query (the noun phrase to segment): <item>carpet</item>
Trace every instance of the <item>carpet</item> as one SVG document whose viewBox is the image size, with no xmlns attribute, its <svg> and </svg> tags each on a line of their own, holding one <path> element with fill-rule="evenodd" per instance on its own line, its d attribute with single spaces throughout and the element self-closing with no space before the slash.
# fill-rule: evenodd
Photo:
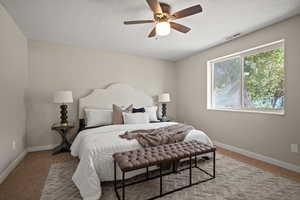
<svg viewBox="0 0 300 200">
<path fill-rule="evenodd" d="M 163 200 L 300 200 L 300 184 L 295 181 L 279 176 L 273 174 L 263 170 L 233 159 L 226 156 L 217 154 L 216 161 L 216 179 L 188 188 L 161 198 Z M 81 199 L 80 195 L 78 190 L 71 180 L 72 175 L 76 169 L 77 161 L 70 161 L 66 162 L 52 164 L 41 196 L 41 200 L 77 200 Z M 131 200 L 142 200 L 158 194 L 159 190 L 159 178 L 154 180 L 131 186 L 126 189 L 126 199 Z M 164 191 L 168 191 L 189 183 L 188 170 L 184 172 L 163 177 Z M 100 200 L 116 200 L 112 182 L 102 183 L 102 196 Z M 207 175 L 196 169 L 193 169 L 193 181 L 207 178 Z M 199 166 L 207 171 L 212 169 L 212 161 L 199 161 Z M 138 179 L 142 177 L 134 177 L 131 181 Z"/>
</svg>

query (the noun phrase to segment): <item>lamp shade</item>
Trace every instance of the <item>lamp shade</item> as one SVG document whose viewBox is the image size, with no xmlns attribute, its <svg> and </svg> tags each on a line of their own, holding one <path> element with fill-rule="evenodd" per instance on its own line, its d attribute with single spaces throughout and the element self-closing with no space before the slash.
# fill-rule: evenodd
<svg viewBox="0 0 300 200">
<path fill-rule="evenodd" d="M 67 103 L 73 103 L 72 91 L 58 91 L 54 93 L 54 103 L 66 104 Z"/>
<path fill-rule="evenodd" d="M 163 103 L 170 102 L 170 94 L 168 93 L 164 93 L 160 95 L 159 94 L 159 98 L 158 101 Z"/>
</svg>

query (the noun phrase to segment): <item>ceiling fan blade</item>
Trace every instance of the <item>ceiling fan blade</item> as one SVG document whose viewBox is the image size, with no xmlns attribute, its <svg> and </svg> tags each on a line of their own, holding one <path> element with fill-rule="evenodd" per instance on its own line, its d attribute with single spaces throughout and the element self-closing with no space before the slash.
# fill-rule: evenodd
<svg viewBox="0 0 300 200">
<path fill-rule="evenodd" d="M 194 6 L 184 9 L 173 14 L 172 16 L 176 18 L 177 19 L 182 18 L 196 14 L 202 12 L 202 7 L 199 5 L 195 5 L 197 6 Z"/>
<path fill-rule="evenodd" d="M 154 27 L 148 36 L 150 38 L 155 36 L 156 34 L 156 27 Z"/>
<path fill-rule="evenodd" d="M 191 28 L 185 26 L 174 22 L 170 22 L 171 28 L 172 28 L 180 32 L 185 33 L 189 32 L 191 29 Z"/>
<path fill-rule="evenodd" d="M 146 0 L 149 6 L 154 13 L 162 13 L 162 10 L 160 4 L 158 0 Z"/>
<path fill-rule="evenodd" d="M 150 23 L 154 23 L 156 21 L 152 20 L 136 20 L 134 21 L 124 21 L 124 23 L 125 25 L 138 24 Z"/>
</svg>

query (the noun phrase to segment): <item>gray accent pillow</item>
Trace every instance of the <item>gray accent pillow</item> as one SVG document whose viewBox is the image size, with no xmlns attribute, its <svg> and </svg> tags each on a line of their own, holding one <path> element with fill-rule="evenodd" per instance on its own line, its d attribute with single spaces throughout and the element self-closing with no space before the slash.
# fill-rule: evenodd
<svg viewBox="0 0 300 200">
<path fill-rule="evenodd" d="M 124 124 L 123 116 L 122 113 L 125 112 L 131 113 L 133 108 L 133 104 L 132 104 L 125 109 L 122 109 L 121 107 L 114 104 L 113 103 L 113 107 L 112 122 L 114 124 Z"/>
</svg>

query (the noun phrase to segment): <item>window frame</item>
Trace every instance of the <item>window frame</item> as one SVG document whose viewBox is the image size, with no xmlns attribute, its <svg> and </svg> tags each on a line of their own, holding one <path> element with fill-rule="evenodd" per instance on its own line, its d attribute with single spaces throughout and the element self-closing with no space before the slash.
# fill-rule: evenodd
<svg viewBox="0 0 300 200">
<path fill-rule="evenodd" d="M 207 110 L 228 111 L 238 112 L 259 113 L 270 114 L 281 115 L 285 115 L 286 97 L 286 74 L 285 61 L 286 63 L 285 54 L 285 46 L 284 39 L 282 39 L 277 41 L 262 45 L 242 51 L 228 55 L 213 59 L 207 61 Z M 248 56 L 254 55 L 265 52 L 273 50 L 278 48 L 283 48 L 284 54 L 284 61 L 283 65 L 284 71 L 284 81 L 283 85 L 284 95 L 284 104 L 282 109 L 254 108 L 249 108 L 245 107 L 244 102 L 244 58 Z M 235 57 L 240 57 L 241 67 L 241 85 L 240 98 L 241 108 L 215 108 L 213 102 L 214 97 L 213 93 L 214 89 L 214 63 L 224 61 L 230 59 L 237 58 Z"/>
</svg>

